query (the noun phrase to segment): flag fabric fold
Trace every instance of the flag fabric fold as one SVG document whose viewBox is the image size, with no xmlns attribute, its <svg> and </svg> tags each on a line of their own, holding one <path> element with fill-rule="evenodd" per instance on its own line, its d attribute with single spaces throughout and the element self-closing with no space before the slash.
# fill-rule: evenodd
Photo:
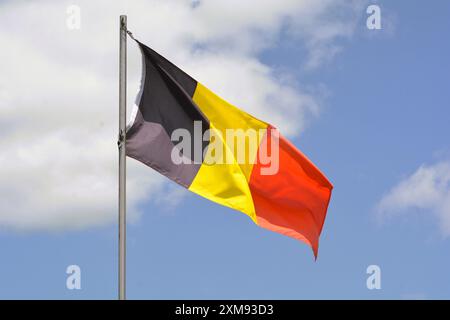
<svg viewBox="0 0 450 320">
<path fill-rule="evenodd" d="M 137 109 L 127 131 L 126 151 L 127 155 L 147 165 L 189 190 L 217 203 L 245 213 L 259 226 L 294 238 L 310 245 L 317 258 L 319 241 L 333 186 L 313 163 L 271 125 L 252 116 L 225 101 L 172 63 L 147 46 L 136 40 L 141 51 L 143 59 L 141 89 L 136 101 Z M 238 139 L 244 133 L 244 139 Z"/>
</svg>

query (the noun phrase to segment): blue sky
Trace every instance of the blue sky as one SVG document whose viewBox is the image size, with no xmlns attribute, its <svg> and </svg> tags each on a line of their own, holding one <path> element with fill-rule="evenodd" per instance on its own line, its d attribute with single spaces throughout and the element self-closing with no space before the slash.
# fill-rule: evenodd
<svg viewBox="0 0 450 320">
<path fill-rule="evenodd" d="M 244 215 L 207 201 L 176 186 L 164 184 L 155 191 L 162 195 L 155 201 L 152 189 L 131 210 L 138 209 L 142 213 L 128 227 L 127 294 L 132 299 L 297 299 L 323 298 L 394 299 L 411 298 L 450 299 L 450 278 L 449 233 L 445 223 L 449 217 L 449 180 L 443 179 L 438 191 L 443 193 L 442 205 L 411 199 L 415 194 L 405 187 L 401 194 L 393 188 L 410 177 L 422 167 L 433 171 L 438 163 L 449 163 L 450 109 L 449 73 L 450 69 L 450 45 L 448 41 L 450 3 L 446 1 L 421 2 L 413 5 L 408 1 L 373 1 L 381 6 L 382 30 L 367 30 L 365 6 L 357 12 L 351 36 L 334 39 L 332 45 L 340 48 L 339 53 L 314 68 L 304 64 L 311 54 L 307 36 L 294 37 L 277 31 L 271 45 L 252 52 L 241 48 L 244 56 L 251 55 L 278 75 L 288 76 L 298 90 L 313 95 L 321 106 L 319 114 L 309 116 L 301 132 L 292 134 L 290 139 L 329 177 L 335 187 L 321 238 L 318 261 L 314 261 L 310 248 L 292 239 L 258 228 Z M 37 229 L 17 228 L 5 222 L 0 231 L 0 298 L 114 299 L 117 295 L 117 232 L 114 203 L 107 204 L 113 212 L 112 218 L 99 226 L 87 224 L 73 230 L 64 228 Z M 67 290 L 65 268 L 72 264 L 80 265 L 82 274 L 82 290 Z M 368 290 L 366 268 L 373 264 L 380 266 L 382 290 Z M 27 202 L 27 198 L 15 193 L 15 200 Z M 154 177 L 148 169 L 142 168 L 139 172 Z M 115 179 L 106 186 L 115 192 Z M 131 70 L 139 61 L 132 55 Z M 116 81 L 107 90 L 116 91 Z M 14 121 L 7 118 L 6 122 L 14 128 Z M 380 204 L 386 197 L 385 206 L 380 210 Z M 115 60 L 108 67 L 116 68 Z M 45 180 L 46 172 L 39 177 Z"/>
</svg>

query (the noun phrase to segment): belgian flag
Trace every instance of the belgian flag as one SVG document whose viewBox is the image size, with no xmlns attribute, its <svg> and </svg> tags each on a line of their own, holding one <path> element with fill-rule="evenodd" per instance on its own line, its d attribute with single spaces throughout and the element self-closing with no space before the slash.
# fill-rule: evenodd
<svg viewBox="0 0 450 320">
<path fill-rule="evenodd" d="M 141 89 L 137 98 L 137 108 L 127 132 L 126 149 L 127 155 L 147 165 L 191 191 L 217 203 L 245 213 L 259 226 L 286 235 L 304 242 L 312 247 L 315 257 L 317 257 L 319 238 L 324 222 L 333 186 L 313 163 L 271 125 L 252 116 L 225 101 L 169 61 L 147 46 L 137 41 L 142 54 L 143 62 Z M 244 135 L 244 146 L 239 145 L 237 132 Z M 191 140 L 184 138 L 179 133 L 189 134 Z M 227 161 L 217 161 L 221 157 Z M 242 147 L 246 152 L 242 156 Z"/>
</svg>

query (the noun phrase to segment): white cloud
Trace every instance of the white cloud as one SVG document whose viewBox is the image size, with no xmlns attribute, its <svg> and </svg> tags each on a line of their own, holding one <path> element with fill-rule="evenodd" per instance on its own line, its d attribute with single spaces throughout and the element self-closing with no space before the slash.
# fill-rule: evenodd
<svg viewBox="0 0 450 320">
<path fill-rule="evenodd" d="M 117 221 L 117 152 L 116 143 L 118 116 L 117 94 L 118 36 L 118 15 L 128 13 L 129 27 L 139 39 L 153 47 L 230 101 L 263 119 L 268 119 L 286 134 L 295 136 L 303 130 L 309 117 L 319 114 L 318 97 L 299 89 L 297 85 L 283 80 L 290 75 L 281 75 L 257 58 L 263 50 L 275 45 L 282 29 L 294 41 L 304 43 L 309 53 L 308 64 L 317 66 L 336 53 L 339 38 L 350 37 L 355 22 L 354 15 L 357 5 L 350 1 L 302 0 L 258 1 L 257 7 L 253 1 L 223 0 L 196 1 L 196 5 L 184 0 L 160 1 L 91 1 L 83 0 L 65 3 L 47 0 L 38 2 L 4 1 L 0 3 L 0 19 L 4 27 L 0 32 L 0 146 L 0 227 L 28 230 L 48 230 L 77 229 Z M 128 160 L 128 206 L 131 217 L 135 216 L 140 203 L 152 197 L 157 202 L 165 201 L 164 179 L 133 160 Z M 137 88 L 140 71 L 139 51 L 130 40 L 129 50 L 128 105 L 132 105 Z M 66 7 L 72 3 L 81 7 L 81 31 L 66 28 Z"/>
<path fill-rule="evenodd" d="M 402 214 L 407 214 L 415 209 L 419 209 L 421 212 L 434 215 L 438 219 L 440 228 L 444 236 L 450 236 L 450 162 L 441 162 L 430 166 L 422 165 L 415 173 L 401 181 L 401 182 L 390 190 L 382 199 L 378 205 L 378 212 L 382 218 Z"/>
</svg>

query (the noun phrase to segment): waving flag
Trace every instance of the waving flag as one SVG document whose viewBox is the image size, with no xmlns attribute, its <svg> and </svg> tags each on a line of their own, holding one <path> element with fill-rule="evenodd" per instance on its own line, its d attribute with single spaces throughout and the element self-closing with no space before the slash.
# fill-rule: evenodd
<svg viewBox="0 0 450 320">
<path fill-rule="evenodd" d="M 143 59 L 143 66 L 140 92 L 137 99 L 137 108 L 127 132 L 126 151 L 128 156 L 140 161 L 193 192 L 217 203 L 246 213 L 258 226 L 286 235 L 304 242 L 311 246 L 317 258 L 319 238 L 324 222 L 333 186 L 313 163 L 278 132 L 273 126 L 250 115 L 225 101 L 163 57 L 137 40 Z"/>
</svg>

